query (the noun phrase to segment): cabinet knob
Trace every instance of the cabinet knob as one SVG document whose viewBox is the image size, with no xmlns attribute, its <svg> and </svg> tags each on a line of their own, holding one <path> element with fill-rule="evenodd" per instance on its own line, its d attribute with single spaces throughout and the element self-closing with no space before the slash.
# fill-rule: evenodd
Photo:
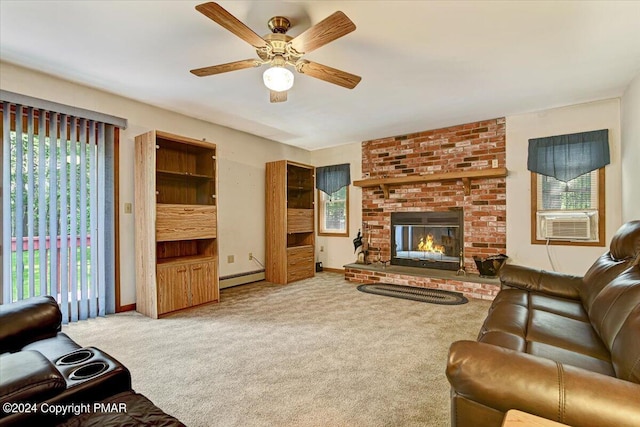
<svg viewBox="0 0 640 427">
<path fill-rule="evenodd" d="M 180 268 L 182 269 L 177 269 L 177 272 L 186 272 L 186 268 Z"/>
<path fill-rule="evenodd" d="M 198 266 L 200 267 L 192 267 L 192 270 L 201 270 L 202 268 L 202 266 Z"/>
</svg>

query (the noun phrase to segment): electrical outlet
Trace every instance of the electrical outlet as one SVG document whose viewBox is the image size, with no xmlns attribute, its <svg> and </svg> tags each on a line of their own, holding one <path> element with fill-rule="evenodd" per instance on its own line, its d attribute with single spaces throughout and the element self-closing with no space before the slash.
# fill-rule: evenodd
<svg viewBox="0 0 640 427">
<path fill-rule="evenodd" d="M 234 263 L 234 255 L 228 255 L 227 260 L 228 263 Z"/>
<path fill-rule="evenodd" d="M 320 246 L 320 252 L 324 252 L 324 246 Z"/>
<path fill-rule="evenodd" d="M 250 261 L 253 260 L 253 254 L 250 252 L 248 256 L 249 256 L 249 259 Z"/>
<path fill-rule="evenodd" d="M 132 203 L 124 203 L 124 213 L 129 214 L 133 213 L 132 212 Z"/>
<path fill-rule="evenodd" d="M 498 166 L 498 161 L 497 159 L 493 159 L 492 162 L 492 168 L 497 168 Z"/>
</svg>

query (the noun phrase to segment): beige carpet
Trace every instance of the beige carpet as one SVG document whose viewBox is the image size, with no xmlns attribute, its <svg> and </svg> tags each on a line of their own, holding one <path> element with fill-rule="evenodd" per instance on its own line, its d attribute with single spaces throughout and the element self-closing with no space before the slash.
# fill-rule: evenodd
<svg viewBox="0 0 640 427">
<path fill-rule="evenodd" d="M 113 315 L 65 326 L 63 330 L 83 346 L 97 346 L 130 368 L 134 390 L 145 395 L 161 408 L 191 426 L 449 426 L 449 388 L 445 373 L 447 351 L 451 342 L 461 339 L 474 339 L 489 306 L 487 301 L 471 300 L 468 304 L 451 306 L 437 305 L 362 293 L 338 273 L 321 273 L 314 278 L 283 286 L 263 282 L 222 290 L 222 302 L 181 312 L 159 320 L 152 320 L 134 312 Z"/>
</svg>

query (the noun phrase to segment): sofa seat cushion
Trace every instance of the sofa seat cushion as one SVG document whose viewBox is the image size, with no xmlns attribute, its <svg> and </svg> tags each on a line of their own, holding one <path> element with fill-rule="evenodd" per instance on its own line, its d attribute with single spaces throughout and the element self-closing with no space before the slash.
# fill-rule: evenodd
<svg viewBox="0 0 640 427">
<path fill-rule="evenodd" d="M 53 362 L 62 356 L 81 348 L 81 346 L 76 343 L 64 333 L 60 332 L 54 337 L 40 340 L 32 343 L 24 347 L 23 350 L 34 350 L 39 352 L 45 356 L 48 359 Z"/>
<path fill-rule="evenodd" d="M 502 307 L 506 304 L 518 305 L 527 308 L 542 310 L 583 321 L 589 321 L 589 317 L 580 300 L 569 299 L 550 295 L 539 292 L 511 288 L 501 290 L 493 301 L 490 311 L 494 308 L 498 306 Z"/>
<path fill-rule="evenodd" d="M 610 353 L 594 329 L 580 300 L 544 294 L 540 292 L 517 289 L 503 289 L 495 298 L 478 336 L 478 341 L 525 353 L 544 357 L 551 360 L 611 376 L 615 376 Z"/>
<path fill-rule="evenodd" d="M 498 346 L 521 352 L 527 352 L 527 342 L 523 336 L 503 331 L 481 331 L 477 341 Z"/>
<path fill-rule="evenodd" d="M 516 304 L 506 303 L 499 306 L 493 307 L 486 319 L 481 330 L 481 334 L 491 331 L 495 332 L 497 331 L 522 337 L 526 337 L 527 327 L 529 312 L 528 308 Z"/>
<path fill-rule="evenodd" d="M 556 314 L 565 317 L 585 322 L 589 322 L 589 317 L 580 300 L 574 300 L 542 294 L 537 292 L 531 292 L 529 296 L 529 304 L 530 308 Z"/>
<path fill-rule="evenodd" d="M 602 342 L 592 326 L 590 322 L 577 320 L 541 310 L 530 310 L 529 315 L 529 325 L 526 337 L 527 341 L 532 342 L 539 342 L 555 346 L 603 360 L 610 360 L 610 353 Z"/>
<path fill-rule="evenodd" d="M 583 368 L 590 371 L 610 376 L 616 376 L 611 362 L 580 353 L 544 343 L 529 341 L 527 345 L 526 353 L 552 360 L 565 364 Z"/>
</svg>

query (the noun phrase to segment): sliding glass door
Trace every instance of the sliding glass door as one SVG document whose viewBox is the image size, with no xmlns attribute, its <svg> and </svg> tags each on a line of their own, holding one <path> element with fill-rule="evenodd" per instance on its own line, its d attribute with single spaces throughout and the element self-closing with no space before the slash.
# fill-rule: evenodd
<svg viewBox="0 0 640 427">
<path fill-rule="evenodd" d="M 113 154 L 115 127 L 109 124 L 65 114 L 4 102 L 2 106 L 3 116 L 2 129 L 3 145 L 2 164 L 3 198 L 2 202 L 3 260 L 3 302 L 6 303 L 38 295 L 53 295 L 60 304 L 64 322 L 102 315 L 114 311 L 114 259 Z"/>
</svg>

